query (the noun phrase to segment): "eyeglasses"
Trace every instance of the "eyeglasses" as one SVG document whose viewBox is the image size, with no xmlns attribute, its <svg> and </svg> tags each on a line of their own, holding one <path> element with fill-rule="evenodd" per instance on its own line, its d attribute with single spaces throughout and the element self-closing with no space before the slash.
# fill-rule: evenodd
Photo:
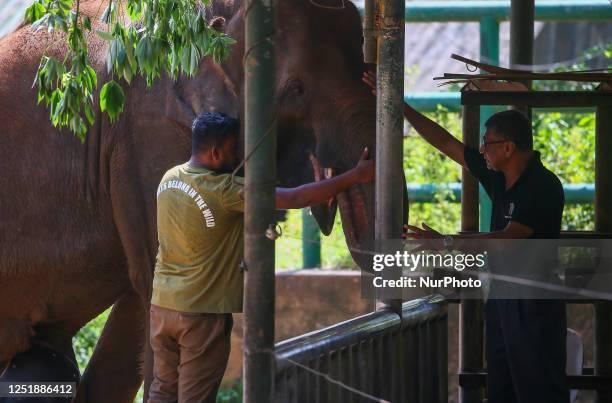
<svg viewBox="0 0 612 403">
<path fill-rule="evenodd" d="M 480 144 L 480 148 L 481 147 L 486 149 L 487 147 L 488 146 L 494 144 L 502 143 L 510 141 L 511 140 L 499 140 L 495 141 L 484 141 Z"/>
</svg>

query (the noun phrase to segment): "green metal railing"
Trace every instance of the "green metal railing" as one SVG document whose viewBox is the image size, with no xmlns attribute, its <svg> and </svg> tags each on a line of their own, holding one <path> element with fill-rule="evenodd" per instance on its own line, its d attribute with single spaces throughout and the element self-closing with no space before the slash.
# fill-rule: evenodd
<svg viewBox="0 0 612 403">
<path fill-rule="evenodd" d="M 408 192 L 410 202 L 422 203 L 435 202 L 435 196 L 441 191 L 446 191 L 445 200 L 458 203 L 461 201 L 461 183 L 451 183 L 449 184 L 408 184 Z M 564 185 L 565 200 L 565 204 L 590 204 L 594 203 L 595 193 L 594 184 L 572 184 Z"/>
<path fill-rule="evenodd" d="M 407 3 L 405 7 L 405 21 L 409 23 L 420 22 L 479 22 L 480 46 L 480 59 L 490 64 L 499 64 L 499 23 L 510 19 L 510 1 L 488 0 L 486 1 L 432 1 Z M 609 0 L 555 0 L 553 1 L 538 1 L 535 5 L 535 19 L 539 21 L 603 21 L 612 19 L 612 6 Z M 405 93 L 405 100 L 422 113 L 435 111 L 439 105 L 453 112 L 461 110 L 460 97 L 459 92 L 430 92 L 426 93 Z M 316 242 L 320 238 L 318 232 L 314 236 L 311 225 L 316 225 L 312 216 L 307 212 L 303 214 L 304 222 L 303 227 L 307 230 L 310 237 L 303 236 L 304 267 L 320 267 L 320 245 Z M 581 203 L 593 202 L 592 184 L 587 185 L 570 185 L 565 187 L 567 201 L 576 200 Z M 425 187 L 408 188 L 412 202 L 419 200 L 415 193 L 423 196 L 421 200 L 425 202 L 433 200 L 433 194 L 431 190 L 436 185 L 424 185 Z M 490 217 L 491 202 L 482 188 L 480 194 L 480 217 Z M 490 106 L 483 106 L 480 111 L 481 121 L 481 133 L 485 121 L 496 109 Z M 488 219 L 480 219 L 480 231 L 489 231 Z M 594 109 L 576 108 L 562 110 L 569 112 L 589 112 Z M 363 6 L 358 5 L 359 11 L 363 16 Z M 543 109 L 542 111 L 558 111 L 558 109 Z M 432 199 L 426 200 L 430 195 Z"/>
<path fill-rule="evenodd" d="M 489 18 L 498 21 L 508 21 L 510 16 L 510 1 L 492 1 L 435 1 L 407 3 L 405 8 L 406 22 L 469 22 L 480 21 L 484 18 Z M 541 21 L 609 20 L 611 15 L 610 2 L 606 0 L 555 0 L 553 1 L 538 1 L 535 5 L 535 19 Z"/>
</svg>

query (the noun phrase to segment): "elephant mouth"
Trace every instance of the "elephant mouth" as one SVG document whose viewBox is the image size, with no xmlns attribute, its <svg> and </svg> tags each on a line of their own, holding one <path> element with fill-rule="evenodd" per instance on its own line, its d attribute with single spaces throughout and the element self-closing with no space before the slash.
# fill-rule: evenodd
<svg viewBox="0 0 612 403">
<path fill-rule="evenodd" d="M 340 212 L 343 230 L 346 237 L 346 241 L 350 248 L 359 248 L 361 244 L 361 239 L 368 231 L 368 219 L 365 198 L 363 190 L 360 185 L 355 185 L 349 189 L 340 193 L 335 197 L 330 199 L 325 203 L 311 208 L 312 212 L 321 230 L 325 235 L 329 235 L 333 227 L 337 207 L 340 207 Z M 309 157 L 313 170 L 316 183 L 324 178 L 331 178 L 334 174 L 332 168 L 323 168 L 315 156 L 311 153 Z"/>
</svg>

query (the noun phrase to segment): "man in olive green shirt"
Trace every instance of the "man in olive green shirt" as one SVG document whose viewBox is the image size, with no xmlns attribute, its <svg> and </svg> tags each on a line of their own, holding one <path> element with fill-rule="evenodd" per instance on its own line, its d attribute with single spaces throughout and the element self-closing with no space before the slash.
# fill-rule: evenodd
<svg viewBox="0 0 612 403">
<path fill-rule="evenodd" d="M 243 274 L 240 267 L 243 251 L 243 178 L 230 175 L 238 163 L 237 140 L 240 125 L 237 120 L 220 113 L 207 112 L 201 115 L 194 121 L 192 129 L 192 156 L 188 162 L 170 169 L 162 178 L 157 193 L 157 218 L 159 249 L 156 263 L 151 304 L 151 343 L 154 353 L 154 380 L 150 389 L 149 402 L 215 402 L 217 391 L 225 370 L 229 354 L 233 312 L 242 312 Z M 352 170 L 330 179 L 290 189 L 276 188 L 276 208 L 300 208 L 321 203 L 354 185 L 374 180 L 374 162 L 368 159 L 366 149 L 362 158 Z"/>
</svg>

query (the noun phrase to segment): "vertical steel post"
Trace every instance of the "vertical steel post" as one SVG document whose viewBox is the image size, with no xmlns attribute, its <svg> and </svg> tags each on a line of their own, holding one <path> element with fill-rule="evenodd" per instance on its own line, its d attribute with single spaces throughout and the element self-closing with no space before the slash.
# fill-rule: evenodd
<svg viewBox="0 0 612 403">
<path fill-rule="evenodd" d="M 320 232 L 317 224 L 308 207 L 301 210 L 302 220 L 302 243 L 303 261 L 302 268 L 315 268 L 321 266 L 321 253 Z"/>
<path fill-rule="evenodd" d="M 460 373 L 480 372 L 484 365 L 483 349 L 484 341 L 484 312 L 482 300 L 462 300 L 460 305 L 459 368 Z M 479 231 L 479 216 L 478 207 L 479 185 L 477 180 L 464 168 L 462 174 L 461 215 L 461 231 Z M 463 106 L 463 140 L 465 145 L 474 147 L 478 145 L 480 128 L 480 110 L 478 106 Z M 483 399 L 483 388 L 459 388 L 459 403 L 481 403 Z"/>
<path fill-rule="evenodd" d="M 510 68 L 524 68 L 533 65 L 534 27 L 534 21 L 535 9 L 534 0 L 511 0 L 510 37 Z M 524 105 L 513 106 L 521 110 L 531 117 L 530 107 Z M 529 88 L 531 88 L 531 81 L 522 81 Z"/>
<path fill-rule="evenodd" d="M 610 157 L 612 153 L 612 104 L 599 105 L 596 110 L 595 186 L 595 230 L 599 232 L 612 233 L 612 161 Z M 612 376 L 612 302 L 600 302 L 595 304 L 595 375 Z M 597 393 L 597 403 L 612 403 L 612 393 L 608 391 Z"/>
<path fill-rule="evenodd" d="M 270 0 L 251 0 L 245 17 L 245 154 L 247 158 L 245 168 L 245 254 L 246 276 L 245 292 L 244 375 L 244 403 L 263 403 L 272 402 L 275 361 L 274 353 L 274 322 L 275 304 L 274 241 L 267 237 L 266 232 L 273 221 L 275 207 L 276 149 L 275 107 L 269 107 L 275 104 L 275 56 L 274 49 L 275 17 L 274 2 Z"/>
<path fill-rule="evenodd" d="M 499 22 L 491 17 L 483 17 L 480 21 L 479 27 L 480 29 L 480 59 L 486 63 L 495 65 L 499 65 Z M 481 232 L 486 232 L 490 231 L 490 219 L 492 208 L 492 204 L 489 197 L 481 186 L 479 194 L 480 200 L 480 222 L 479 227 Z M 495 112 L 495 108 L 491 106 L 480 106 L 480 141 L 484 132 L 484 124 L 489 117 Z"/>
<path fill-rule="evenodd" d="M 511 0 L 510 33 L 510 68 L 521 67 L 533 64 L 534 25 L 535 8 L 534 4 L 534 0 Z"/>
<path fill-rule="evenodd" d="M 376 206 L 375 235 L 377 242 L 387 239 L 400 239 L 402 234 L 404 180 L 403 179 L 403 102 L 404 80 L 404 43 L 405 15 L 404 0 L 381 0 L 379 4 L 382 17 L 378 46 L 379 52 L 377 74 L 377 116 L 376 139 L 377 148 L 376 153 Z M 384 301 L 383 306 L 391 307 L 394 311 L 401 312 L 401 301 Z"/>
</svg>

